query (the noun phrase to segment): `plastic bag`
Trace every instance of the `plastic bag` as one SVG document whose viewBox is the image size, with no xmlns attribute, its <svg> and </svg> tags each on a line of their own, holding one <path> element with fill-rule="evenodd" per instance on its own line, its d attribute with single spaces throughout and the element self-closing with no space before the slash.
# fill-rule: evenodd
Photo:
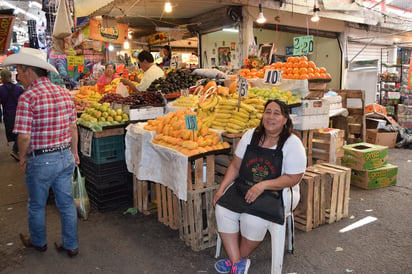
<svg viewBox="0 0 412 274">
<path fill-rule="evenodd" d="M 86 220 L 87 220 L 90 212 L 90 203 L 88 195 L 85 186 L 85 178 L 81 176 L 80 170 L 78 166 L 77 165 L 75 173 L 72 180 L 73 196 L 76 206 L 79 218 Z"/>
<path fill-rule="evenodd" d="M 127 87 L 122 83 L 119 83 L 116 88 L 116 94 L 120 94 L 122 97 L 126 97 L 130 95 L 129 94 Z"/>
</svg>

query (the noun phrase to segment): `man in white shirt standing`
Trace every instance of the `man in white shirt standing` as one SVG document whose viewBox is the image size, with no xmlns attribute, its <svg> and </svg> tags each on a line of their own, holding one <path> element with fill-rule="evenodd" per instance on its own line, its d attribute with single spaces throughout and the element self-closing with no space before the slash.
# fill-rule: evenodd
<svg viewBox="0 0 412 274">
<path fill-rule="evenodd" d="M 142 91 L 146 91 L 149 87 L 153 81 L 164 76 L 163 70 L 154 63 L 154 59 L 151 53 L 145 50 L 142 50 L 137 57 L 139 66 L 144 72 L 142 79 L 137 81 L 139 82 L 135 87 L 129 79 L 122 79 L 121 82 L 126 85 L 127 85 L 135 92 Z"/>
</svg>

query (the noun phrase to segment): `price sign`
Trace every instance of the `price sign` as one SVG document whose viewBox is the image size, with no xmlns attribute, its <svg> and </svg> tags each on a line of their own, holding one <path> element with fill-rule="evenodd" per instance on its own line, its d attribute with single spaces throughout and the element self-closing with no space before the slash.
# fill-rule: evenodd
<svg viewBox="0 0 412 274">
<path fill-rule="evenodd" d="M 237 77 L 237 86 L 236 88 L 239 95 L 239 97 L 246 97 L 248 93 L 248 83 L 247 79 L 239 75 Z"/>
<path fill-rule="evenodd" d="M 280 83 L 282 79 L 283 71 L 280 70 L 268 69 L 265 72 L 265 77 L 264 75 L 265 83 L 272 84 L 278 84 Z"/>
<path fill-rule="evenodd" d="M 194 131 L 198 130 L 197 119 L 196 120 L 196 115 L 185 115 L 185 121 L 186 129 L 189 130 L 194 130 Z"/>
<path fill-rule="evenodd" d="M 293 40 L 294 45 L 293 46 L 293 55 L 301 55 L 312 54 L 313 50 L 313 36 L 303 36 L 299 37 L 294 37 Z"/>
</svg>

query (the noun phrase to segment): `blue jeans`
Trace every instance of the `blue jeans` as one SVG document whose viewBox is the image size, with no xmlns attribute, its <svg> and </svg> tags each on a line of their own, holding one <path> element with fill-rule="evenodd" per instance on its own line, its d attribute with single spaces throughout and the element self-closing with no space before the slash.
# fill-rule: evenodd
<svg viewBox="0 0 412 274">
<path fill-rule="evenodd" d="M 47 243 L 46 236 L 46 213 L 45 209 L 50 187 L 52 188 L 55 196 L 56 205 L 60 213 L 61 218 L 62 236 L 62 244 L 64 248 L 72 250 L 78 248 L 77 223 L 77 212 L 72 193 L 72 177 L 75 165 L 75 161 L 70 149 L 66 150 L 43 154 L 36 156 L 31 155 L 28 157 L 25 177 L 27 190 L 29 195 L 28 206 L 28 221 L 31 241 L 34 246 L 43 246 Z"/>
</svg>

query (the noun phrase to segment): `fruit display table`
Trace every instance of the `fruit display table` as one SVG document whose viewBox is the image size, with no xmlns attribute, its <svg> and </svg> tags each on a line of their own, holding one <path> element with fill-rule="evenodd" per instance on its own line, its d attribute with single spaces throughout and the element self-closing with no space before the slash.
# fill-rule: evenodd
<svg viewBox="0 0 412 274">
<path fill-rule="evenodd" d="M 196 251 L 211 247 L 216 244 L 216 227 L 213 204 L 213 196 L 218 186 L 215 180 L 215 153 L 228 153 L 231 149 L 218 150 L 188 157 L 175 150 L 152 143 L 154 132 L 142 129 L 145 123 L 138 123 L 128 125 L 125 140 L 126 147 L 125 156 L 128 170 L 134 174 L 134 199 L 136 208 L 144 214 L 148 214 L 154 212 L 148 202 L 154 196 L 152 192 L 156 191 L 156 203 L 159 222 L 163 223 L 173 229 L 179 229 L 180 239 Z M 148 189 L 150 187 L 150 195 Z"/>
</svg>

